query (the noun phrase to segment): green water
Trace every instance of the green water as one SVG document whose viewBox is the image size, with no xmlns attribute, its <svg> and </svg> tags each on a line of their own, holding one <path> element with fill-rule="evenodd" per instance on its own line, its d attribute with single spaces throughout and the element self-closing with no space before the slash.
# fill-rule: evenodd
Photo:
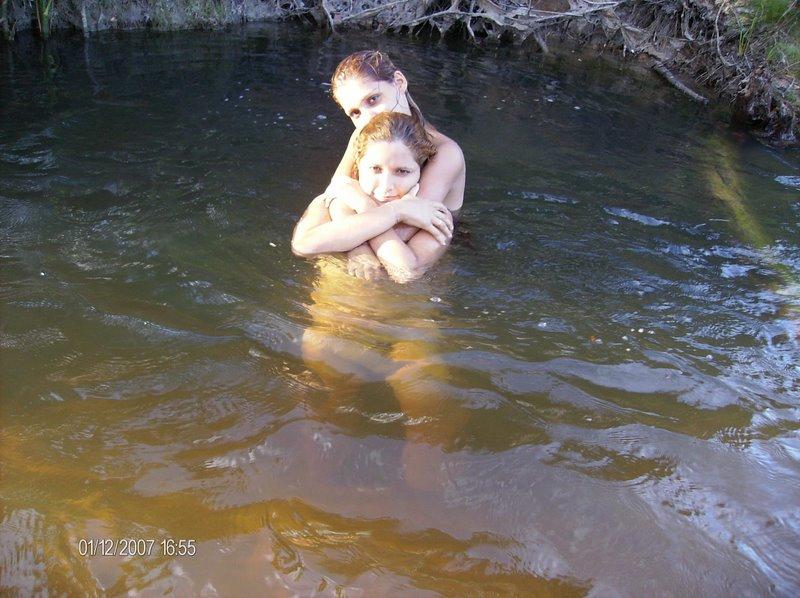
<svg viewBox="0 0 800 598">
<path fill-rule="evenodd" d="M 20 593 L 257 595 L 492 594 L 587 595 L 793 595 L 800 584 L 800 154 L 771 150 L 722 125 L 659 80 L 624 72 L 586 56 L 557 59 L 364 34 L 331 39 L 286 25 L 207 33 L 115 33 L 55 40 L 44 53 L 33 39 L 0 49 L 0 213 L 2 241 L 0 590 Z M 348 280 L 333 263 L 304 262 L 288 250 L 292 227 L 310 199 L 324 188 L 350 135 L 349 123 L 327 95 L 326 83 L 340 57 L 377 42 L 395 58 L 410 79 L 412 93 L 430 120 L 462 145 L 469 169 L 462 223 L 471 240 L 458 243 L 425 279 L 406 286 Z M 129 558 L 127 539 L 153 540 Z M 193 554 L 176 554 L 180 540 L 192 540 Z"/>
</svg>

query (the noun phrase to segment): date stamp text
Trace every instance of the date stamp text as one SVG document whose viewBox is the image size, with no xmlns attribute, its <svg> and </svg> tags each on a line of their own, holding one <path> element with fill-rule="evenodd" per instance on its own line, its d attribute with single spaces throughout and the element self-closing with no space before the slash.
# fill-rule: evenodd
<svg viewBox="0 0 800 598">
<path fill-rule="evenodd" d="M 114 539 L 108 538 L 97 538 L 85 539 L 81 538 L 77 543 L 78 553 L 82 556 L 92 557 L 97 556 L 139 557 L 162 556 L 172 557 L 177 556 L 195 556 L 197 551 L 196 540 L 192 539 L 179 539 L 167 538 L 159 539 L 127 538 Z"/>
</svg>

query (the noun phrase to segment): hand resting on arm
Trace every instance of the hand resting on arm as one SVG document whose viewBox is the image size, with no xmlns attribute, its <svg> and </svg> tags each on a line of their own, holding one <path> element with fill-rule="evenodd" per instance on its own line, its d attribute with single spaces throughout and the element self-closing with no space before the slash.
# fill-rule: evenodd
<svg viewBox="0 0 800 598">
<path fill-rule="evenodd" d="M 380 262 L 395 281 L 406 282 L 419 277 L 436 260 L 431 257 L 438 252 L 438 248 L 446 247 L 452 235 L 452 220 L 448 210 L 441 203 L 415 198 L 406 194 L 402 199 L 391 202 L 401 218 L 406 224 L 400 224 L 369 241 L 369 244 L 375 251 Z M 358 203 L 361 200 L 349 201 L 344 196 L 332 200 L 330 210 L 331 217 L 334 221 L 346 218 L 357 211 L 352 208 L 365 209 L 365 206 L 377 203 L 371 200 Z M 433 222 L 433 230 L 435 237 L 425 230 L 425 235 L 419 235 L 419 227 L 429 228 L 428 222 Z M 419 237 L 411 245 L 406 242 L 415 237 Z M 366 207 L 366 212 L 375 207 Z"/>
<path fill-rule="evenodd" d="M 399 221 L 426 230 L 444 245 L 449 241 L 452 229 L 452 220 L 447 209 L 440 203 L 409 197 L 379 205 L 379 204 L 363 193 L 362 199 L 354 213 L 340 219 L 332 220 L 325 206 L 326 196 L 319 196 L 314 199 L 295 229 L 292 241 L 292 249 L 297 255 L 308 257 L 320 254 L 348 251 L 377 236 L 390 231 Z"/>
</svg>

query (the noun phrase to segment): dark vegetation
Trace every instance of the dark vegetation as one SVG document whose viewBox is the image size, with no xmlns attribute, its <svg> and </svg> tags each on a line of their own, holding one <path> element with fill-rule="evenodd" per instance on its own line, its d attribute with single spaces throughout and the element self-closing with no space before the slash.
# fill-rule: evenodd
<svg viewBox="0 0 800 598">
<path fill-rule="evenodd" d="M 756 132 L 776 145 L 797 145 L 800 141 L 800 19 L 797 0 L 328 0 L 0 0 L 0 27 L 9 42 L 21 29 L 32 28 L 45 40 L 53 28 L 75 27 L 87 35 L 101 29 L 150 27 L 155 29 L 216 28 L 246 21 L 296 18 L 337 33 L 352 27 L 391 30 L 410 35 L 460 36 L 481 44 L 521 44 L 545 53 L 580 44 L 641 62 L 693 99 L 704 103 L 712 99 L 730 105 L 735 116 L 753 126 Z"/>
</svg>

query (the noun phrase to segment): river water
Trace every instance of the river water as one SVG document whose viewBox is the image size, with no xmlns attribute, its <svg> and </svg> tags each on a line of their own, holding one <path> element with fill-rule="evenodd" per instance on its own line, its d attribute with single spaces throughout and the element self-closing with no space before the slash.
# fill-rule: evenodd
<svg viewBox="0 0 800 598">
<path fill-rule="evenodd" d="M 477 49 L 419 40 L 356 34 L 334 39 L 283 24 L 216 32 L 116 33 L 55 39 L 45 51 L 28 38 L 0 52 L 0 214 L 2 221 L 2 430 L 0 590 L 78 594 L 321 595 L 532 593 L 547 595 L 793 595 L 800 578 L 800 154 L 770 149 L 721 124 L 660 81 L 578 54 L 546 59 L 506 49 Z M 348 279 L 336 261 L 308 262 L 290 253 L 291 230 L 308 201 L 323 189 L 350 135 L 349 122 L 328 97 L 326 82 L 341 56 L 379 42 L 406 71 L 415 98 L 431 121 L 461 144 L 467 159 L 468 177 L 461 238 L 428 277 L 406 286 Z"/>
</svg>

